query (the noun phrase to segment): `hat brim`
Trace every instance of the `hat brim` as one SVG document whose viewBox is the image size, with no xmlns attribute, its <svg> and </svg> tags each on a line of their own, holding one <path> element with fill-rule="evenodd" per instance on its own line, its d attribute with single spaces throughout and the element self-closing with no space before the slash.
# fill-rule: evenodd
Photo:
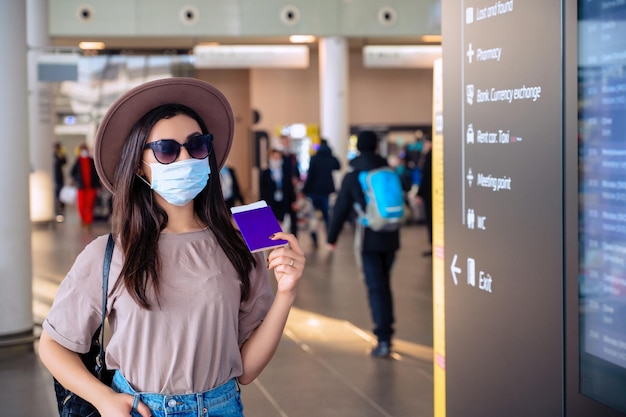
<svg viewBox="0 0 626 417">
<path fill-rule="evenodd" d="M 174 103 L 184 105 L 194 110 L 205 123 L 209 131 L 213 136 L 213 151 L 219 167 L 224 164 L 232 144 L 234 127 L 234 118 L 230 104 L 221 92 L 206 82 L 197 79 L 180 77 L 175 77 L 156 80 L 142 84 L 130 90 L 117 99 L 109 108 L 101 122 L 96 134 L 94 154 L 94 160 L 97 172 L 103 185 L 114 194 L 114 178 L 124 144 L 128 139 L 132 128 L 142 116 L 151 110 L 161 105 Z"/>
</svg>

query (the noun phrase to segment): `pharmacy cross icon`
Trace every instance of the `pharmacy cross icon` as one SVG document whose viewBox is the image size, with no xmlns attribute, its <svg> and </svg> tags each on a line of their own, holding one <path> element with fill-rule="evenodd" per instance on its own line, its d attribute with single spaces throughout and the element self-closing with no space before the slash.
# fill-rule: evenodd
<svg viewBox="0 0 626 417">
<path fill-rule="evenodd" d="M 466 53 L 468 60 L 469 64 L 471 64 L 473 59 L 474 53 L 474 51 L 472 47 L 472 43 L 469 43 L 468 50 Z"/>
</svg>

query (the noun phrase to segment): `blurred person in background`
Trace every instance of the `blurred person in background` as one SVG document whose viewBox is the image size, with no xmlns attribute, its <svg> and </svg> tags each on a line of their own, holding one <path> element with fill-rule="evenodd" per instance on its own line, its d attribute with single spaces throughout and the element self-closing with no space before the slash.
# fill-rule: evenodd
<svg viewBox="0 0 626 417">
<path fill-rule="evenodd" d="M 287 135 L 281 135 L 279 139 L 280 145 L 286 164 L 286 169 L 290 174 L 293 180 L 295 185 L 301 181 L 301 175 L 299 169 L 299 165 L 298 160 L 296 154 L 292 152 L 291 145 L 291 138 Z"/>
<path fill-rule="evenodd" d="M 432 227 L 433 226 L 432 221 L 432 142 L 428 136 L 424 142 L 424 154 L 421 167 L 422 173 L 422 178 L 421 183 L 418 189 L 417 195 L 420 199 L 423 205 L 424 209 L 425 220 L 428 232 L 429 243 L 431 248 L 422 253 L 423 256 L 427 257 L 432 255 L 432 238 L 433 234 Z"/>
<path fill-rule="evenodd" d="M 59 200 L 59 195 L 61 190 L 65 184 L 65 177 L 63 169 L 67 162 L 66 149 L 62 146 L 60 142 L 55 142 L 53 145 L 53 166 L 55 205 L 56 214 L 63 214 L 65 208 L 65 204 Z"/>
<path fill-rule="evenodd" d="M 71 171 L 71 176 L 73 181 L 77 188 L 77 207 L 83 228 L 90 230 L 94 219 L 94 212 L 97 199 L 97 194 L 101 184 L 96 170 L 94 161 L 90 154 L 89 149 L 86 143 L 81 143 L 77 150 L 77 157 Z"/>
<path fill-rule="evenodd" d="M 259 186 L 260 192 L 260 198 L 265 201 L 271 208 L 279 222 L 283 224 L 287 215 L 289 215 L 291 230 L 297 229 L 297 219 L 291 217 L 291 213 L 296 213 L 295 208 L 295 202 L 296 198 L 294 185 L 290 178 L 290 169 L 286 166 L 281 149 L 273 148 L 269 150 L 268 159 L 268 167 L 260 173 L 260 182 Z"/>
<path fill-rule="evenodd" d="M 315 210 L 321 211 L 327 233 L 329 222 L 329 195 L 335 192 L 335 188 L 333 176 L 333 171 L 339 170 L 341 166 L 339 161 L 332 153 L 332 151 L 328 144 L 326 139 L 321 139 L 320 146 L 316 153 L 311 159 L 307 177 L 303 187 L 303 192 L 310 198 Z M 317 249 L 317 239 L 314 244 Z"/>
<path fill-rule="evenodd" d="M 284 161 L 283 166 L 285 178 L 291 178 L 292 186 L 294 190 L 301 187 L 301 174 L 299 168 L 299 163 L 296 154 L 292 152 L 291 145 L 291 138 L 286 135 L 281 135 L 280 139 L 279 139 Z M 290 232 L 297 236 L 297 214 L 295 208 L 291 204 L 287 212 L 290 218 Z M 295 192 L 293 201 L 295 202 Z"/>
<path fill-rule="evenodd" d="M 220 177 L 223 196 L 228 208 L 232 208 L 238 203 L 242 205 L 245 204 L 240 189 L 235 170 L 232 166 L 225 164 L 220 171 Z"/>
</svg>

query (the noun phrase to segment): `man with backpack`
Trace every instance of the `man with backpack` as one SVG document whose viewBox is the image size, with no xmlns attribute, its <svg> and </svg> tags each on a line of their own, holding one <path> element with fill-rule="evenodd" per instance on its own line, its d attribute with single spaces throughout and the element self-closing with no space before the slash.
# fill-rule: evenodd
<svg viewBox="0 0 626 417">
<path fill-rule="evenodd" d="M 398 212 L 394 204 L 386 202 L 380 205 L 379 210 L 392 212 L 387 220 L 372 222 L 367 213 L 377 208 L 371 206 L 377 199 L 371 194 L 377 194 L 381 198 L 393 197 L 390 201 L 397 201 L 396 190 L 401 188 L 398 177 L 396 185 L 392 177 L 387 177 L 384 181 L 387 185 L 384 193 L 375 193 L 363 192 L 366 186 L 378 187 L 367 181 L 368 173 L 388 166 L 386 160 L 376 153 L 379 137 L 372 131 L 363 131 L 357 135 L 357 150 L 361 153 L 350 162 L 350 171 L 345 175 L 333 209 L 333 214 L 330 224 L 327 241 L 330 249 L 334 249 L 343 225 L 354 211 L 360 213 L 356 221 L 356 233 L 362 232 L 362 242 L 354 241 L 361 244 L 360 258 L 368 292 L 368 299 L 374 325 L 374 333 L 378 340 L 378 345 L 370 352 L 373 357 L 388 358 L 391 353 L 391 339 L 394 332 L 393 300 L 390 283 L 392 266 L 400 245 Z M 370 201 L 366 204 L 366 194 L 369 194 Z M 380 213 L 378 217 L 386 217 Z"/>
</svg>

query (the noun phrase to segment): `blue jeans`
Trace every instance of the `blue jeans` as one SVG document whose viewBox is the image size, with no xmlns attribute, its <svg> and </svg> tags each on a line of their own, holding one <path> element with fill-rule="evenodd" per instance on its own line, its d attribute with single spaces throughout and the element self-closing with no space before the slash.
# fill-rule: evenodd
<svg viewBox="0 0 626 417">
<path fill-rule="evenodd" d="M 391 270 L 395 257 L 395 252 L 383 252 L 363 251 L 361 254 L 362 264 L 368 295 L 369 304 L 374 324 L 374 333 L 380 341 L 390 342 L 394 332 L 393 325 L 394 323 L 393 300 L 390 283 L 391 275 Z"/>
<path fill-rule="evenodd" d="M 167 395 L 152 393 L 136 392 L 129 384 L 119 371 L 116 371 L 112 383 L 113 390 L 120 393 L 127 393 L 133 395 L 135 399 L 131 416 L 136 417 L 142 417 L 136 410 L 136 405 L 139 400 L 150 408 L 153 417 L 175 416 L 180 417 L 243 417 L 243 407 L 240 397 L 240 389 L 236 380 L 232 379 L 225 383 L 206 392 L 189 394 L 173 395 Z"/>
</svg>

